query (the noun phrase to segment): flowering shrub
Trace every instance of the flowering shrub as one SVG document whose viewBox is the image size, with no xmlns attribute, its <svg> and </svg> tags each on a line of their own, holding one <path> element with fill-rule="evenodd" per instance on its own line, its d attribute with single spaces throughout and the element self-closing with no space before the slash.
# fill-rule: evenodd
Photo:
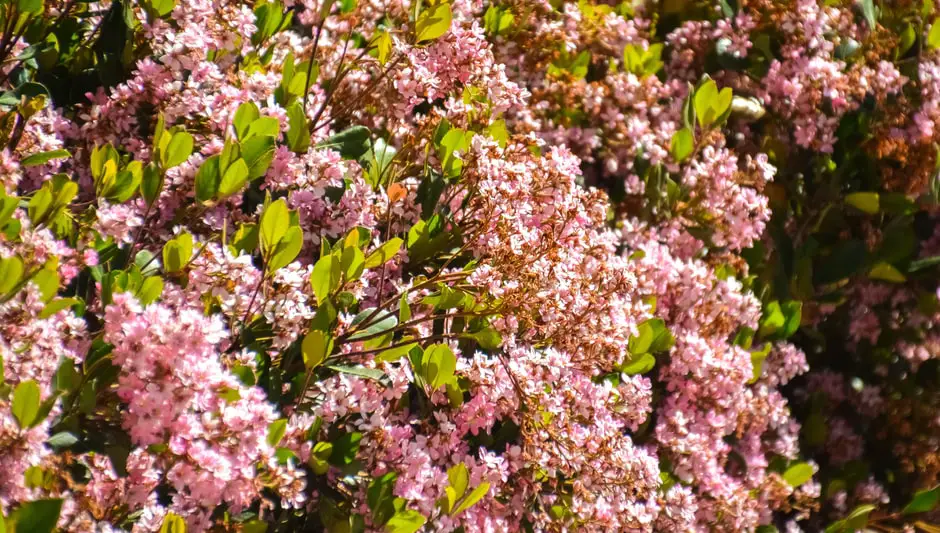
<svg viewBox="0 0 940 533">
<path fill-rule="evenodd" d="M 0 532 L 415 531 L 940 531 L 940 200 L 940 8 L 924 2 L 748 0 L 634 2 L 298 0 L 0 0 Z"/>
</svg>

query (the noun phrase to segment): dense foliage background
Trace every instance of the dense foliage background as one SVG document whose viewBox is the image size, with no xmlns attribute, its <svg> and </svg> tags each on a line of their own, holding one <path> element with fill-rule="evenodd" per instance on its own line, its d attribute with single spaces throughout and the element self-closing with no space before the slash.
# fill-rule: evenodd
<svg viewBox="0 0 940 533">
<path fill-rule="evenodd" d="M 930 0 L 508 1 L 288 0 L 0 0 L 0 533 L 144 531 L 342 532 L 489 531 L 819 531 L 940 532 L 940 210 L 940 9 Z"/>
</svg>

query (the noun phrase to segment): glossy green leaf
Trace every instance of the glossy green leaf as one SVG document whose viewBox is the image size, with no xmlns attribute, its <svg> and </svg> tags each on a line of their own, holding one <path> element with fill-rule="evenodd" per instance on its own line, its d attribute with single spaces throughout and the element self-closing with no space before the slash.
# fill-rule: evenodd
<svg viewBox="0 0 940 533">
<path fill-rule="evenodd" d="M 52 533 L 55 529 L 60 514 L 62 503 L 62 499 L 45 499 L 23 503 L 14 513 L 14 521 L 17 533 Z"/>
<path fill-rule="evenodd" d="M 160 528 L 159 533 L 187 533 L 186 521 L 180 516 L 172 512 L 168 512 L 165 516 Z"/>
<path fill-rule="evenodd" d="M 418 15 L 415 25 L 416 42 L 420 43 L 436 39 L 448 32 L 452 21 L 452 15 L 451 8 L 449 3 L 444 2 L 427 8 Z"/>
<path fill-rule="evenodd" d="M 791 466 L 784 472 L 782 476 L 785 481 L 793 487 L 797 487 L 811 480 L 815 472 L 812 466 L 805 462 L 801 462 Z"/>
<path fill-rule="evenodd" d="M 58 149 L 56 150 L 48 151 L 36 153 L 26 157 L 20 162 L 21 166 L 28 167 L 38 166 L 49 162 L 50 161 L 57 159 L 67 158 L 71 156 L 70 151 L 63 149 Z"/>
<path fill-rule="evenodd" d="M 898 269 L 889 263 L 882 262 L 875 265 L 869 272 L 869 278 L 885 281 L 892 283 L 904 283 L 907 279 Z"/>
<path fill-rule="evenodd" d="M 23 278 L 24 270 L 24 264 L 22 260 L 19 256 L 14 255 L 6 258 L 0 257 L 0 296 L 6 295 L 19 285 Z"/>
<path fill-rule="evenodd" d="M 930 28 L 927 39 L 927 44 L 929 48 L 934 49 L 940 48 L 940 18 L 935 19 Z"/>
<path fill-rule="evenodd" d="M 33 380 L 27 380 L 19 383 L 14 390 L 11 409 L 13 415 L 21 428 L 30 428 L 36 421 L 40 409 L 41 391 L 39 385 Z"/>
<path fill-rule="evenodd" d="M 691 130 L 687 128 L 682 128 L 673 135 L 670 146 L 670 153 L 677 162 L 682 162 L 691 155 L 694 150 L 694 138 Z"/>
<path fill-rule="evenodd" d="M 352 326 L 358 326 L 364 323 L 368 319 L 368 325 L 363 329 L 358 329 L 354 334 L 349 337 L 350 340 L 356 340 L 367 336 L 371 337 L 386 332 L 390 331 L 398 325 L 396 314 L 382 310 L 377 313 L 375 308 L 366 308 L 357 314 L 352 321 Z M 369 319 L 374 314 L 376 315 Z"/>
<path fill-rule="evenodd" d="M 257 105 L 252 102 L 247 102 L 240 105 L 235 114 L 233 121 L 233 127 L 236 133 L 236 137 L 241 140 L 245 139 L 249 129 L 254 121 L 260 117 L 260 112 Z"/>
<path fill-rule="evenodd" d="M 296 153 L 305 153 L 310 145 L 310 134 L 307 117 L 304 111 L 304 107 L 300 101 L 296 101 L 287 108 L 288 121 L 289 125 L 287 135 L 288 145 L 291 150 Z"/>
<path fill-rule="evenodd" d="M 192 155 L 194 143 L 193 136 L 183 130 L 173 135 L 168 145 L 166 150 L 162 155 L 162 161 L 164 168 L 172 168 L 186 161 Z"/>
<path fill-rule="evenodd" d="M 354 432 L 345 434 L 333 441 L 333 445 L 332 452 L 329 459 L 330 463 L 340 466 L 352 463 L 355 459 L 360 447 L 360 443 L 362 438 L 362 434 L 357 432 Z"/>
<path fill-rule="evenodd" d="M 622 372 L 627 375 L 634 375 L 643 374 L 653 369 L 656 363 L 655 357 L 649 353 L 643 353 L 643 354 L 633 358 L 626 364 L 622 367 Z"/>
<path fill-rule="evenodd" d="M 198 201 L 205 202 L 213 199 L 218 192 L 221 177 L 220 172 L 220 155 L 215 155 L 208 158 L 200 167 L 197 172 L 195 179 L 195 196 Z"/>
<path fill-rule="evenodd" d="M 940 500 L 940 486 L 929 489 L 921 490 L 916 492 L 910 502 L 902 509 L 902 514 L 911 514 L 928 512 L 933 510 L 937 505 Z"/>
<path fill-rule="evenodd" d="M 260 242 L 262 250 L 269 256 L 274 251 L 277 245 L 286 234 L 290 226 L 290 212 L 284 199 L 280 199 L 267 206 L 261 216 L 260 223 Z"/>
<path fill-rule="evenodd" d="M 240 191 L 248 181 L 249 171 L 249 167 L 244 159 L 239 158 L 225 170 L 219 183 L 218 194 L 220 199 L 226 198 Z"/>
<path fill-rule="evenodd" d="M 401 248 L 403 241 L 401 238 L 396 237 L 383 244 L 371 253 L 365 258 L 364 267 L 367 268 L 374 268 L 380 266 L 393 258 Z"/>
<path fill-rule="evenodd" d="M 324 332 L 316 330 L 311 330 L 304 338 L 302 342 L 302 354 L 305 365 L 308 369 L 312 369 L 322 364 L 332 351 L 333 345 L 333 338 Z"/>
<path fill-rule="evenodd" d="M 422 360 L 421 369 L 422 375 L 433 391 L 449 383 L 453 382 L 456 368 L 456 358 L 448 345 L 444 344 L 433 344 L 425 349 L 424 355 Z"/>
<path fill-rule="evenodd" d="M 314 266 L 310 278 L 312 287 L 318 303 L 322 306 L 328 297 L 339 285 L 341 281 L 342 271 L 339 257 L 335 254 L 331 254 L 320 258 Z"/>
<path fill-rule="evenodd" d="M 486 482 L 482 482 L 469 493 L 457 506 L 451 513 L 452 516 L 457 516 L 464 511 L 468 509 L 481 500 L 487 493 L 490 487 L 490 483 Z"/>
<path fill-rule="evenodd" d="M 402 510 L 393 515 L 386 524 L 385 529 L 386 533 L 415 533 L 423 527 L 427 520 L 425 516 L 414 510 Z"/>
<path fill-rule="evenodd" d="M 870 192 L 857 192 L 849 194 L 845 197 L 845 203 L 863 212 L 869 214 L 877 214 L 880 209 L 879 193 Z"/>
<path fill-rule="evenodd" d="M 267 442 L 270 446 L 275 447 L 280 443 L 286 433 L 288 421 L 287 419 L 282 418 L 271 423 L 268 428 Z"/>
<path fill-rule="evenodd" d="M 302 249 L 303 243 L 303 233 L 301 228 L 295 225 L 290 227 L 285 235 L 278 244 L 268 263 L 268 271 L 274 272 L 288 265 L 296 259 Z"/>
</svg>

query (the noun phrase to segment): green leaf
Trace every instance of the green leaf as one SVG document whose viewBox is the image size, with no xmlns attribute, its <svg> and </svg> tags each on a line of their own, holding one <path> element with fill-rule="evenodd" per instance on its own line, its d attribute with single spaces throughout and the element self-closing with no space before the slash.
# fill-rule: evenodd
<svg viewBox="0 0 940 533">
<path fill-rule="evenodd" d="M 162 153 L 162 161 L 164 168 L 172 168 L 186 161 L 191 155 L 193 150 L 194 142 L 192 135 L 184 131 L 180 131 L 173 135 L 167 147 L 166 151 Z"/>
<path fill-rule="evenodd" d="M 384 30 L 377 32 L 372 42 L 376 50 L 376 57 L 381 65 L 383 66 L 387 63 L 393 47 L 393 42 L 391 36 L 388 31 Z"/>
<path fill-rule="evenodd" d="M 341 373 L 369 379 L 375 381 L 380 381 L 386 376 L 381 370 L 359 366 L 329 365 L 325 365 L 324 368 L 330 369 Z"/>
<path fill-rule="evenodd" d="M 278 244 L 267 266 L 270 272 L 274 272 L 290 264 L 298 255 L 302 249 L 303 241 L 303 232 L 301 228 L 295 225 L 290 227 L 285 235 Z"/>
<path fill-rule="evenodd" d="M 27 380 L 18 384 L 14 391 L 12 406 L 12 413 L 19 424 L 20 428 L 25 429 L 31 427 L 36 420 L 39 412 L 41 393 L 39 385 L 33 380 Z"/>
<path fill-rule="evenodd" d="M 914 272 L 928 268 L 933 266 L 940 265 L 940 255 L 936 255 L 934 256 L 928 257 L 916 260 L 911 262 L 908 268 L 908 272 Z"/>
<path fill-rule="evenodd" d="M 483 498 L 488 492 L 491 484 L 487 482 L 483 482 L 475 488 L 470 494 L 466 496 L 460 504 L 455 508 L 451 514 L 451 516 L 456 516 L 467 509 L 471 507 Z"/>
<path fill-rule="evenodd" d="M 214 199 L 218 191 L 220 183 L 220 155 L 212 155 L 202 164 L 197 172 L 195 179 L 195 194 L 197 201 L 204 202 Z"/>
<path fill-rule="evenodd" d="M 382 245 L 365 258 L 364 267 L 367 268 L 374 268 L 382 265 L 394 257 L 401 248 L 403 241 L 401 238 L 395 237 Z"/>
<path fill-rule="evenodd" d="M 28 204 L 28 215 L 31 221 L 37 226 L 44 223 L 48 214 L 52 211 L 53 205 L 53 197 L 51 187 L 42 186 L 39 190 L 35 192 Z"/>
<path fill-rule="evenodd" d="M 14 513 L 14 521 L 17 532 L 30 533 L 53 533 L 59 518 L 62 503 L 62 499 L 46 499 L 23 503 Z"/>
<path fill-rule="evenodd" d="M 698 120 L 703 126 L 708 126 L 716 118 L 712 109 L 717 102 L 718 98 L 718 89 L 716 84 L 713 80 L 709 79 L 700 87 L 696 91 L 694 95 L 693 102 L 695 113 Z"/>
<path fill-rule="evenodd" d="M 165 516 L 164 520 L 158 533 L 186 533 L 187 530 L 186 523 L 182 517 L 172 512 L 168 512 Z"/>
<path fill-rule="evenodd" d="M 826 284 L 841 280 L 852 275 L 865 263 L 867 255 L 867 247 L 863 242 L 857 239 L 842 240 L 833 247 L 830 254 L 814 267 L 813 275 L 816 282 L 822 284 Z"/>
<path fill-rule="evenodd" d="M 334 441 L 332 452 L 329 459 L 330 463 L 338 466 L 351 464 L 355 459 L 360 447 L 360 442 L 362 438 L 362 434 L 358 432 L 351 432 L 343 435 Z"/>
<path fill-rule="evenodd" d="M 274 137 L 268 136 L 253 136 L 240 144 L 242 157 L 249 167 L 248 176 L 249 180 L 257 179 L 264 176 L 267 172 L 274 158 L 276 143 Z"/>
<path fill-rule="evenodd" d="M 763 364 L 770 352 L 772 345 L 770 342 L 766 342 L 760 350 L 751 350 L 750 355 L 752 366 L 752 377 L 747 383 L 754 383 L 761 377 Z"/>
<path fill-rule="evenodd" d="M 907 278 L 896 268 L 888 263 L 882 262 L 875 265 L 869 272 L 869 278 L 895 283 L 903 283 L 907 281 Z"/>
<path fill-rule="evenodd" d="M 22 14 L 37 15 L 42 13 L 44 9 L 44 0 L 17 0 L 16 3 L 17 11 Z"/>
<path fill-rule="evenodd" d="M 861 211 L 868 214 L 877 214 L 880 209 L 879 193 L 869 192 L 857 192 L 849 194 L 845 197 L 845 203 L 852 206 Z"/>
<path fill-rule="evenodd" d="M 584 50 L 576 56 L 575 60 L 571 64 L 569 69 L 572 76 L 576 79 L 582 79 L 586 77 L 591 61 L 591 54 L 589 50 Z"/>
<path fill-rule="evenodd" d="M 934 49 L 940 48 L 940 18 L 936 18 L 932 24 L 927 38 L 927 44 L 929 48 Z"/>
<path fill-rule="evenodd" d="M 376 308 L 366 308 L 358 313 L 352 320 L 352 325 L 357 326 L 361 324 L 374 313 L 376 316 L 371 318 L 368 326 L 363 329 L 357 331 L 348 338 L 351 340 L 356 340 L 365 337 L 371 337 L 391 330 L 396 327 L 398 323 L 396 315 L 382 310 L 375 314 Z M 376 318 L 381 318 L 381 320 L 376 321 Z"/>
<path fill-rule="evenodd" d="M 624 374 L 632 376 L 633 375 L 643 374 L 653 369 L 656 363 L 655 357 L 649 353 L 643 353 L 641 356 L 632 358 L 627 364 L 623 366 L 622 371 Z"/>
<path fill-rule="evenodd" d="M 296 153 L 305 153 L 310 145 L 310 132 L 308 126 L 308 121 L 301 101 L 296 101 L 288 107 L 287 111 L 289 128 L 287 134 L 288 145 L 291 150 Z"/>
<path fill-rule="evenodd" d="M 222 199 L 232 195 L 240 191 L 247 181 L 249 174 L 249 167 L 244 159 L 240 158 L 225 170 L 218 187 L 219 198 Z"/>
<path fill-rule="evenodd" d="M 129 164 L 126 169 L 119 172 L 118 173 L 113 184 L 109 187 L 104 196 L 112 202 L 122 203 L 130 199 L 137 191 L 141 182 L 143 172 L 141 162 L 135 161 Z"/>
<path fill-rule="evenodd" d="M 779 334 L 781 338 L 787 338 L 793 335 L 800 326 L 802 317 L 802 302 L 796 301 L 786 301 L 779 308 L 786 319 Z"/>
<path fill-rule="evenodd" d="M 346 281 L 348 282 L 357 280 L 362 274 L 364 267 L 364 256 L 361 250 L 357 247 L 347 247 L 342 250 L 341 257 L 341 267 Z"/>
<path fill-rule="evenodd" d="M 779 301 L 775 300 L 766 304 L 759 323 L 759 334 L 763 336 L 766 335 L 772 335 L 786 324 L 786 316 L 783 312 L 781 307 Z"/>
<path fill-rule="evenodd" d="M 286 433 L 288 420 L 283 418 L 275 421 L 270 424 L 268 429 L 267 442 L 270 446 L 274 447 L 278 445 Z"/>
<path fill-rule="evenodd" d="M 812 466 L 805 462 L 801 462 L 791 466 L 784 472 L 782 476 L 785 481 L 793 487 L 798 487 L 812 479 L 814 474 L 814 470 Z"/>
<path fill-rule="evenodd" d="M 59 432 L 47 439 L 46 444 L 54 449 L 58 450 L 70 447 L 80 441 L 74 434 L 67 432 Z M 1 529 L 0 533 L 2 533 Z"/>
<path fill-rule="evenodd" d="M 62 298 L 53 300 L 46 305 L 40 313 L 40 318 L 48 318 L 65 309 L 76 306 L 80 306 L 82 302 L 75 298 Z"/>
<path fill-rule="evenodd" d="M 651 351 L 655 352 L 668 350 L 674 344 L 674 339 L 666 327 L 663 319 L 654 318 L 645 321 L 638 326 L 638 334 L 629 338 L 628 348 L 630 353 L 636 356 Z"/>
<path fill-rule="evenodd" d="M 192 257 L 193 245 L 193 239 L 191 234 L 187 233 L 183 233 L 167 242 L 163 249 L 163 262 L 165 271 L 171 273 L 179 271 L 189 262 Z"/>
<path fill-rule="evenodd" d="M 141 304 L 145 306 L 156 301 L 161 296 L 164 286 L 162 278 L 155 276 L 151 276 L 144 280 L 144 281 L 137 293 L 137 297 Z"/>
<path fill-rule="evenodd" d="M 19 285 L 22 280 L 24 271 L 24 263 L 20 257 L 15 255 L 7 258 L 0 257 L 0 296 L 6 295 Z"/>
<path fill-rule="evenodd" d="M 422 358 L 421 371 L 423 377 L 430 386 L 433 391 L 447 384 L 454 382 L 454 373 L 456 369 L 456 358 L 448 345 L 444 344 L 433 344 L 426 349 Z"/>
<path fill-rule="evenodd" d="M 150 11 L 158 18 L 162 18 L 171 13 L 177 4 L 177 0 L 147 0 L 147 4 L 149 4 Z"/>
<path fill-rule="evenodd" d="M 454 489 L 457 499 L 463 498 L 469 486 L 469 472 L 465 463 L 461 462 L 448 469 L 447 473 L 450 486 Z"/>
<path fill-rule="evenodd" d="M 375 478 L 371 481 L 367 490 L 367 503 L 372 512 L 372 518 L 374 523 L 380 525 L 385 523 L 395 513 L 394 500 L 395 500 L 394 491 L 395 482 L 397 478 L 397 473 L 393 472 L 389 472 L 379 477 Z"/>
<path fill-rule="evenodd" d="M 70 157 L 71 155 L 69 151 L 64 149 L 59 149 L 55 150 L 36 153 L 24 158 L 20 161 L 21 166 L 28 167 L 38 166 L 46 163 L 52 160 Z"/>
<path fill-rule="evenodd" d="M 304 338 L 302 342 L 302 353 L 304 362 L 307 369 L 313 369 L 320 365 L 330 354 L 333 348 L 333 338 L 328 334 L 318 330 L 311 330 Z"/>
<path fill-rule="evenodd" d="M 509 139 L 509 133 L 504 120 L 500 119 L 495 121 L 487 127 L 486 134 L 494 140 L 501 148 L 505 148 Z"/>
<path fill-rule="evenodd" d="M 688 128 L 683 128 L 676 132 L 672 138 L 670 148 L 670 153 L 677 162 L 683 162 L 694 150 L 694 139 L 692 131 Z"/>
<path fill-rule="evenodd" d="M 118 160 L 118 156 L 117 152 L 112 145 L 109 143 L 101 146 L 95 146 L 92 150 L 90 158 L 90 168 L 93 177 L 97 182 L 104 174 L 105 165 L 108 161 L 112 161 L 116 164 Z"/>
<path fill-rule="evenodd" d="M 499 332 L 491 327 L 487 327 L 479 331 L 466 335 L 466 337 L 473 339 L 479 344 L 482 349 L 490 351 L 499 348 L 502 344 L 502 338 Z"/>
<path fill-rule="evenodd" d="M 152 205 L 158 197 L 163 188 L 164 182 L 164 176 L 154 163 L 150 163 L 144 167 L 140 187 L 140 193 L 148 205 Z"/>
<path fill-rule="evenodd" d="M 322 306 L 329 296 L 340 284 L 342 271 L 339 257 L 335 254 L 330 254 L 320 258 L 314 266 L 310 277 L 311 285 L 317 300 L 318 304 Z"/>
<path fill-rule="evenodd" d="M 445 34 L 449 30 L 452 19 L 452 14 L 450 4 L 445 2 L 430 7 L 419 14 L 417 18 L 415 27 L 416 37 L 416 42 L 420 43 L 426 41 L 434 40 Z"/>
<path fill-rule="evenodd" d="M 55 267 L 50 263 L 34 274 L 31 280 L 39 289 L 44 303 L 49 302 L 57 293 L 59 288 L 60 280 L 59 276 Z"/>
<path fill-rule="evenodd" d="M 512 27 L 514 20 L 514 15 L 507 10 L 491 5 L 484 14 L 484 28 L 489 35 L 499 35 Z"/>
<path fill-rule="evenodd" d="M 246 134 L 245 140 L 257 136 L 264 137 L 278 137 L 280 125 L 278 120 L 273 117 L 262 117 L 255 120 L 250 126 Z"/>
<path fill-rule="evenodd" d="M 233 121 L 233 126 L 235 130 L 236 136 L 239 140 L 245 139 L 249 129 L 253 122 L 260 117 L 260 112 L 257 105 L 252 102 L 247 102 L 240 105 L 235 114 Z"/>
<path fill-rule="evenodd" d="M 403 510 L 392 516 L 386 524 L 385 529 L 386 533 L 415 533 L 424 526 L 426 519 L 423 515 L 416 511 L 412 510 Z"/>
<path fill-rule="evenodd" d="M 911 501 L 902 509 L 902 514 L 912 514 L 932 511 L 940 500 L 940 485 L 931 489 L 920 490 L 915 493 Z"/>
<path fill-rule="evenodd" d="M 860 6 L 864 17 L 868 25 L 869 29 L 873 30 L 876 29 L 876 25 L 878 16 L 878 11 L 873 0 L 860 0 Z"/>
<path fill-rule="evenodd" d="M 329 463 L 328 461 L 332 454 L 333 446 L 330 442 L 319 442 L 314 445 L 309 457 L 308 462 L 316 475 L 324 475 L 329 469 Z"/>
<path fill-rule="evenodd" d="M 287 206 L 286 201 L 282 198 L 268 205 L 265 209 L 261 216 L 260 225 L 261 248 L 264 253 L 270 256 L 275 249 L 277 245 L 286 234 L 290 226 L 290 212 Z"/>
<path fill-rule="evenodd" d="M 370 141 L 371 133 L 369 129 L 363 126 L 353 126 L 330 137 L 324 141 L 317 144 L 317 148 L 324 148 L 336 150 L 344 159 L 353 160 L 357 160 L 363 157 L 371 148 L 371 143 Z"/>
</svg>

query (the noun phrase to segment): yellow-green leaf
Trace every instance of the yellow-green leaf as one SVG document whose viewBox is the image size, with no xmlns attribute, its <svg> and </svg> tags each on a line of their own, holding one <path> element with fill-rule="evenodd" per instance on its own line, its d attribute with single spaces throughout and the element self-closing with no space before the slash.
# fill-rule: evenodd
<svg viewBox="0 0 940 533">
<path fill-rule="evenodd" d="M 302 342 L 302 353 L 305 366 L 309 369 L 317 368 L 331 353 L 333 346 L 333 338 L 328 334 L 318 330 L 311 330 L 304 338 Z"/>
<path fill-rule="evenodd" d="M 364 268 L 374 268 L 380 266 L 388 261 L 395 256 L 400 249 L 403 242 L 401 238 L 396 237 L 385 243 L 371 253 L 365 260 Z"/>
<path fill-rule="evenodd" d="M 867 214 L 877 214 L 880 209 L 880 198 L 878 193 L 872 192 L 857 192 L 849 194 L 845 197 L 845 203 Z"/>
<path fill-rule="evenodd" d="M 903 283 L 908 280 L 900 271 L 889 263 L 882 262 L 877 264 L 870 270 L 869 275 L 870 278 L 895 283 Z"/>
<path fill-rule="evenodd" d="M 12 406 L 12 413 L 21 428 L 27 428 L 33 425 L 39 413 L 41 393 L 39 385 L 33 380 L 27 380 L 18 384 L 14 391 Z"/>
<path fill-rule="evenodd" d="M 416 23 L 416 40 L 419 43 L 436 39 L 443 35 L 449 30 L 452 19 L 451 6 L 447 3 L 441 3 L 430 7 L 419 14 Z"/>
</svg>

